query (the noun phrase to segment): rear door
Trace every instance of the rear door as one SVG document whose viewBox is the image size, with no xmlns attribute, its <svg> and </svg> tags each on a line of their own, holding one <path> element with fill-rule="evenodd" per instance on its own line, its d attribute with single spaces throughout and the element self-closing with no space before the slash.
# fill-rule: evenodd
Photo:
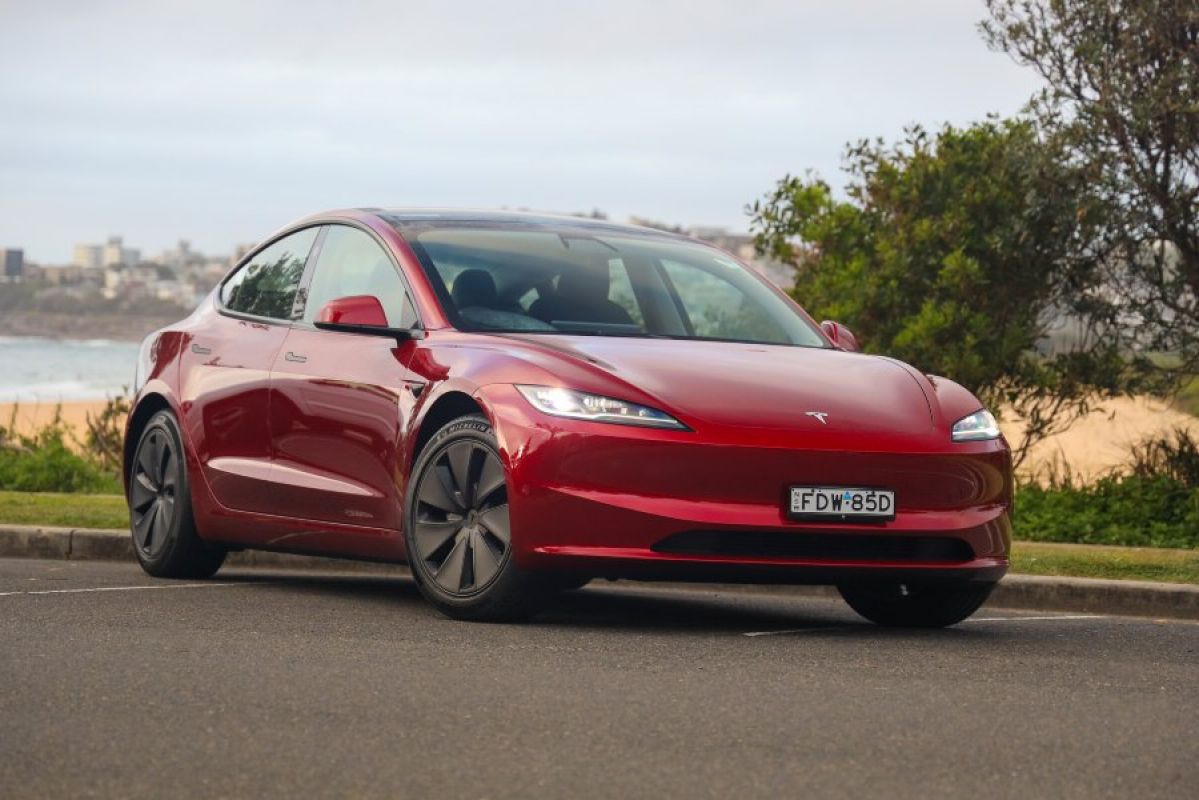
<svg viewBox="0 0 1199 800">
<path fill-rule="evenodd" d="M 410 328 L 418 321 L 398 266 L 371 233 L 346 225 L 329 225 L 316 260 L 301 320 L 289 331 L 273 365 L 270 433 L 278 472 L 274 500 L 277 513 L 314 520 L 375 528 L 383 536 L 400 529 L 399 462 L 403 431 L 415 400 L 405 387 L 407 365 L 416 345 L 385 337 L 318 330 L 311 323 L 329 300 L 352 295 L 372 295 L 380 299 L 392 328 Z M 311 550 L 345 546 L 326 539 L 309 541 Z M 362 554 L 372 555 L 368 542 Z"/>
<path fill-rule="evenodd" d="M 205 315 L 204 324 L 194 329 L 184 344 L 181 360 L 180 386 L 184 423 L 198 458 L 202 472 L 218 503 L 230 509 L 265 512 L 272 481 L 271 443 L 268 426 L 270 369 L 291 325 L 298 288 L 319 230 L 315 226 L 284 236 L 254 254 L 222 284 L 217 297 L 218 313 Z"/>
</svg>

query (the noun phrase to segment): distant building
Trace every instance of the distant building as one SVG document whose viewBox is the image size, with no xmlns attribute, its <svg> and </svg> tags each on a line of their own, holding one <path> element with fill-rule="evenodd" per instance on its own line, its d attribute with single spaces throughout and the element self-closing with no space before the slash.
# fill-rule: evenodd
<svg viewBox="0 0 1199 800">
<path fill-rule="evenodd" d="M 61 266 L 43 266 L 40 271 L 42 281 L 51 286 L 65 286 L 78 284 L 84 282 L 87 273 L 96 271 L 89 268 L 75 264 Z"/>
<path fill-rule="evenodd" d="M 85 269 L 99 269 L 103 267 L 103 247 L 99 245 L 81 244 L 76 244 L 74 247 L 71 265 Z"/>
<path fill-rule="evenodd" d="M 158 262 L 177 271 L 190 265 L 204 260 L 203 256 L 191 249 L 190 241 L 180 240 L 176 248 L 165 250 L 158 259 Z"/>
<path fill-rule="evenodd" d="M 5 249 L 2 251 L 3 259 L 3 275 L 6 280 L 13 281 L 20 281 L 24 276 L 25 269 L 24 258 L 24 254 L 22 249 Z"/>
<path fill-rule="evenodd" d="M 125 247 L 121 236 L 110 236 L 105 244 L 75 244 L 73 254 L 72 265 L 85 269 L 93 269 L 97 270 L 118 265 L 133 266 L 141 261 L 141 250 Z"/>
<path fill-rule="evenodd" d="M 127 283 L 126 270 L 123 265 L 115 265 L 104 268 L 103 286 L 102 291 L 105 297 L 112 299 L 116 297 L 120 288 Z"/>
<path fill-rule="evenodd" d="M 127 248 L 124 247 L 122 237 L 112 235 L 103 247 L 102 266 L 108 267 L 120 264 L 131 266 L 137 264 L 140 260 L 140 250 Z"/>
</svg>

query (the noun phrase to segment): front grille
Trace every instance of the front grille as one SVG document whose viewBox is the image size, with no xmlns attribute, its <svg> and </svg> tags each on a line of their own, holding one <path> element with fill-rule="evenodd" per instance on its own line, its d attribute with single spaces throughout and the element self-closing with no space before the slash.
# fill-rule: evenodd
<svg viewBox="0 0 1199 800">
<path fill-rule="evenodd" d="M 957 563 L 973 560 L 973 549 L 963 540 L 946 537 L 836 533 L 736 531 L 699 531 L 676 533 L 656 543 L 652 550 L 663 553 L 738 557 L 808 559 L 846 561 L 880 561 L 926 563 L 940 562 Z"/>
</svg>

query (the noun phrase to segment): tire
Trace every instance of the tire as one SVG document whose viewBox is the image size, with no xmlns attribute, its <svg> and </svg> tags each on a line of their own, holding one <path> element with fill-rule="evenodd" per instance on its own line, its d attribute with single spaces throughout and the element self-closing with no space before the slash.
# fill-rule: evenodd
<svg viewBox="0 0 1199 800">
<path fill-rule="evenodd" d="M 837 587 L 844 599 L 859 615 L 879 625 L 891 627 L 938 628 L 954 625 L 971 616 L 986 600 L 996 583 L 888 583 L 878 582 L 842 585 Z"/>
<path fill-rule="evenodd" d="M 152 576 L 167 578 L 209 578 L 223 565 L 225 550 L 207 545 L 198 535 L 193 516 L 185 453 L 176 420 L 169 411 L 162 411 L 151 418 L 141 435 L 130 466 L 129 491 L 130 522 L 134 552 L 144 571 Z"/>
<path fill-rule="evenodd" d="M 508 486 L 493 429 L 485 417 L 471 414 L 451 421 L 433 436 L 416 459 L 406 492 L 405 541 L 411 570 L 423 596 L 441 613 L 455 619 L 486 622 L 520 621 L 536 613 L 547 598 L 547 584 L 541 577 L 517 568 L 512 559 L 512 536 L 508 513 Z"/>
</svg>

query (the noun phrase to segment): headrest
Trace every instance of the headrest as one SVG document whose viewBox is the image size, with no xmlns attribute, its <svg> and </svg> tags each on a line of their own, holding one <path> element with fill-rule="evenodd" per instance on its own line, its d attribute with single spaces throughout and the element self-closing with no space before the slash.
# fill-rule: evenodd
<svg viewBox="0 0 1199 800">
<path fill-rule="evenodd" d="M 459 274 L 454 280 L 451 295 L 456 307 L 460 309 L 472 307 L 495 308 L 498 304 L 498 294 L 494 279 L 489 272 L 479 269 L 469 269 Z"/>
</svg>

